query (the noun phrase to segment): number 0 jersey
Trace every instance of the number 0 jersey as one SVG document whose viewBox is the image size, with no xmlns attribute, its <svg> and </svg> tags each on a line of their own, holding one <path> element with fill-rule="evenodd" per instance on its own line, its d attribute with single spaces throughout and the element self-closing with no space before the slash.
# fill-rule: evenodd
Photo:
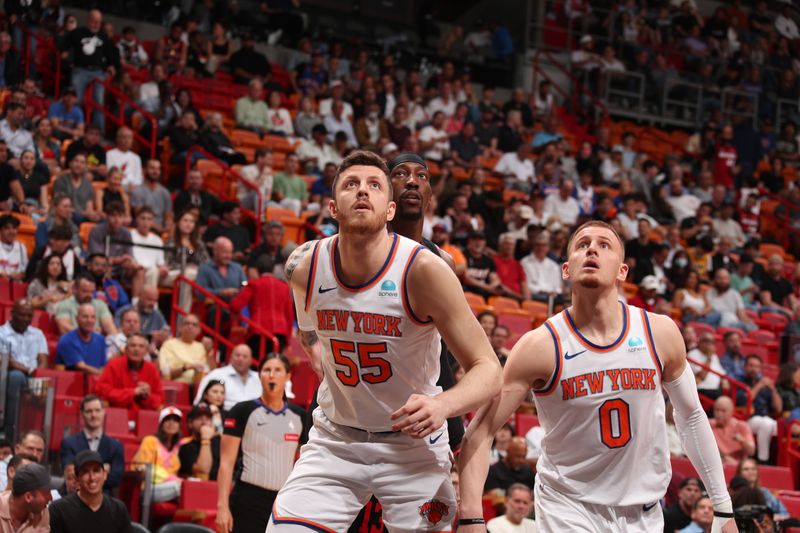
<svg viewBox="0 0 800 533">
<path fill-rule="evenodd" d="M 328 419 L 336 423 L 373 432 L 391 431 L 391 414 L 404 405 L 411 394 L 435 395 L 442 391 L 436 384 L 439 374 L 440 335 L 429 318 L 416 316 L 409 303 L 407 281 L 409 269 L 424 247 L 409 239 L 392 233 L 392 245 L 385 263 L 372 279 L 359 286 L 349 286 L 341 278 L 336 236 L 320 240 L 314 246 L 306 293 L 305 310 L 322 344 L 324 378 L 318 390 L 318 402 Z"/>
<path fill-rule="evenodd" d="M 597 346 L 581 335 L 567 309 L 544 323 L 555 345 L 556 361 L 554 374 L 543 389 L 533 391 L 539 419 L 545 433 L 542 443 L 542 454 L 537 465 L 538 478 L 544 485 L 583 502 L 610 506 L 647 505 L 663 498 L 671 476 L 665 421 L 665 405 L 661 383 L 662 367 L 656 351 L 646 311 L 620 303 L 623 316 L 623 329 L 615 342 L 607 346 Z"/>
</svg>

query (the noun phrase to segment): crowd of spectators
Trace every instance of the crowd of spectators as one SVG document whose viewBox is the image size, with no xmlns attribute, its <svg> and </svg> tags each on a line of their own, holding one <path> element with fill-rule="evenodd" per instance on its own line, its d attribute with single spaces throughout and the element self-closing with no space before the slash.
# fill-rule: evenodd
<svg viewBox="0 0 800 533">
<path fill-rule="evenodd" d="M 275 13 L 296 48 L 284 64 L 271 63 L 256 45 L 274 34 L 245 31 L 233 19 L 212 9 L 177 17 L 156 43 L 144 43 L 132 27 L 114 28 L 96 8 L 83 21 L 54 7 L 41 14 L 56 22 L 46 26 L 65 55 L 66 87 L 52 99 L 37 76 L 24 77 L 9 33 L 0 31 L 0 80 L 4 101 L 0 135 L 0 206 L 15 214 L 0 216 L 0 277 L 27 282 L 27 298 L 17 300 L 0 337 L 10 348 L 9 399 L 38 369 L 55 363 L 96 377 L 95 394 L 81 404 L 87 442 L 102 442 L 102 405 L 127 409 L 132 422 L 140 411 L 164 407 L 164 380 L 194 385 L 196 408 L 190 413 L 162 410 L 157 434 L 143 442 L 140 458 L 161 465 L 159 499 L 174 500 L 178 476 L 216 471 L 203 448 L 222 428 L 222 415 L 240 401 L 257 398 L 262 386 L 252 366 L 264 343 L 256 336 L 225 354 L 201 335 L 202 323 L 230 327 L 230 312 L 243 313 L 279 339 L 273 350 L 285 350 L 292 336 L 293 313 L 282 267 L 296 240 L 277 219 L 266 222 L 256 242 L 259 209 L 275 209 L 313 223 L 307 239 L 337 232 L 327 207 L 336 166 L 352 149 L 367 148 L 390 158 L 402 151 L 420 152 L 428 161 L 434 195 L 424 218 L 423 234 L 452 256 L 464 290 L 486 300 L 499 297 L 521 304 L 537 301 L 551 313 L 569 304 L 569 287 L 559 274 L 571 228 L 592 217 L 612 224 L 625 241 L 629 276 L 619 293 L 627 303 L 680 318 L 700 391 L 714 402 L 712 422 L 725 462 L 775 461 L 769 447 L 780 416 L 800 417 L 800 370 L 786 365 L 774 379 L 765 376 L 764 361 L 741 348 L 762 313 L 775 313 L 790 320 L 787 331 L 800 331 L 800 272 L 787 254 L 800 255 L 800 241 L 791 230 L 800 218 L 800 195 L 794 183 L 800 139 L 792 122 L 774 124 L 776 98 L 797 98 L 800 42 L 791 5 L 776 16 L 759 1 L 752 10 L 737 1 L 704 20 L 691 1 L 656 4 L 646 11 L 636 1 L 614 2 L 611 18 L 596 17 L 587 1 L 567 0 L 565 13 L 585 32 L 571 58 L 574 71 L 592 87 L 607 73 L 628 70 L 645 74 L 649 97 L 661 96 L 666 78 L 681 77 L 702 84 L 709 94 L 729 86 L 744 90 L 758 102 L 759 129 L 740 116 L 724 116 L 711 97 L 702 102 L 710 117 L 680 152 L 661 157 L 644 150 L 633 131 L 619 131 L 607 120 L 579 138 L 564 125 L 565 113 L 549 81 L 529 93 L 518 87 L 509 93 L 473 83 L 469 69 L 446 59 L 436 71 L 396 64 L 394 56 L 295 35 L 296 12 Z M 511 483 L 531 486 L 541 433 L 513 436 L 498 434 L 488 492 L 499 489 L 515 508 L 514 521 L 530 512 L 530 494 Z M 155 127 L 130 105 L 103 96 L 103 84 L 94 83 L 93 100 L 122 108 L 128 125 L 116 128 L 99 112 L 83 113 L 87 87 L 94 79 L 108 80 L 154 119 Z M 478 35 L 447 32 L 441 42 L 450 57 L 463 57 L 463 50 L 508 51 L 498 27 L 487 25 Z M 760 243 L 766 199 L 787 198 L 775 214 L 790 221 L 786 251 L 764 253 Z M 228 79 L 237 97 L 227 110 L 207 109 L 186 80 Z M 241 174 L 230 197 L 210 190 L 196 145 Z M 518 334 L 486 312 L 480 319 L 499 359 L 504 362 Z M 179 274 L 197 283 L 202 290 L 178 290 L 178 305 L 187 312 L 173 334 L 161 310 Z M 189 417 L 196 464 L 182 464 L 180 423 Z M 747 403 L 741 391 L 731 393 L 726 375 L 747 385 L 754 402 L 745 423 L 732 415 Z M 170 149 L 154 158 L 138 140 L 153 133 Z M 55 323 L 55 345 L 31 321 L 42 312 Z M 21 239 L 20 220 L 36 228 L 31 251 Z M 246 133 L 264 144 L 249 152 L 234 140 Z M 610 35 L 601 54 L 591 34 Z M 718 327 L 733 328 L 720 340 L 712 330 Z M 686 501 L 681 507 L 688 517 L 697 501 Z"/>
</svg>

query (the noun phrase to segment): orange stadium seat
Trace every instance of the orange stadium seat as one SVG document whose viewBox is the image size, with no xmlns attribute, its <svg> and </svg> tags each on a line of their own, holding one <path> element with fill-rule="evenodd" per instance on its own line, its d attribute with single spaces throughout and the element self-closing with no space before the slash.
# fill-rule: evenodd
<svg viewBox="0 0 800 533">
<path fill-rule="evenodd" d="M 506 297 L 500 296 L 492 296 L 488 298 L 488 304 L 497 310 L 497 311 L 511 309 L 516 310 L 520 310 L 520 305 L 518 301 L 514 299 Z"/>
</svg>

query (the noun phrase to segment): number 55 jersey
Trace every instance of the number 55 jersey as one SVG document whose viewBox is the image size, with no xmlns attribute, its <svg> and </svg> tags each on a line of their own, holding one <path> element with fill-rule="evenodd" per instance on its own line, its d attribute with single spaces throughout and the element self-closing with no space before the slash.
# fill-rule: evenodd
<svg viewBox="0 0 800 533">
<path fill-rule="evenodd" d="M 543 389 L 533 391 L 540 422 L 546 433 L 542 441 L 542 454 L 537 465 L 538 482 L 582 502 L 611 506 L 647 505 L 663 497 L 671 476 L 665 421 L 665 405 L 661 384 L 661 367 L 646 312 L 619 302 L 624 324 L 618 337 L 611 345 L 599 346 L 586 339 L 576 327 L 568 310 L 550 318 L 544 325 L 551 335 L 555 351 L 555 371 Z"/>
<path fill-rule="evenodd" d="M 383 265 L 373 278 L 358 286 L 346 284 L 342 278 L 337 236 L 319 240 L 313 249 L 305 300 L 305 318 L 298 312 L 301 329 L 308 329 L 309 321 L 319 337 L 323 352 L 322 362 L 324 377 L 318 392 L 318 403 L 328 419 L 336 423 L 373 432 L 391 431 L 391 414 L 404 405 L 411 394 L 436 395 L 442 391 L 436 384 L 439 374 L 440 335 L 429 318 L 416 315 L 409 302 L 408 273 L 420 253 L 430 253 L 413 240 L 392 233 L 392 245 Z"/>
</svg>

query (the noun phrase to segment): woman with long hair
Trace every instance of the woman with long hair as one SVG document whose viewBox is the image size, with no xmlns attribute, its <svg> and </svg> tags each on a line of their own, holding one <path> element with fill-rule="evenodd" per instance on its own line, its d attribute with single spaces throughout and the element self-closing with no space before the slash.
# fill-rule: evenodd
<svg viewBox="0 0 800 533">
<path fill-rule="evenodd" d="M 783 364 L 780 368 L 776 381 L 776 389 L 782 400 L 783 412 L 789 412 L 790 420 L 800 420 L 800 365 L 792 361 Z M 793 430 L 797 426 L 792 426 Z"/>
<path fill-rule="evenodd" d="M 57 172 L 60 168 L 59 164 L 61 152 L 59 142 L 53 136 L 53 128 L 51 120 L 46 117 L 42 117 L 36 122 L 33 137 L 34 145 L 34 149 L 37 160 L 43 162 L 49 169 L 51 173 Z"/>
<path fill-rule="evenodd" d="M 258 370 L 263 392 L 258 399 L 241 402 L 235 405 L 226 416 L 218 476 L 218 512 L 216 521 L 217 531 L 240 533 L 266 530 L 275 497 L 291 472 L 298 446 L 306 441 L 307 431 L 305 426 L 306 412 L 301 408 L 287 403 L 285 393 L 291 374 L 289 360 L 281 354 L 268 352 L 259 364 Z M 230 491 L 233 481 L 234 466 L 240 453 L 242 457 L 241 474 L 232 493 Z"/>
<path fill-rule="evenodd" d="M 714 326 L 718 326 L 721 319 L 721 314 L 710 306 L 704 295 L 699 291 L 700 278 L 698 273 L 692 269 L 686 273 L 685 277 L 677 283 L 679 287 L 675 292 L 672 305 L 682 311 L 684 322 L 696 321 Z"/>
<path fill-rule="evenodd" d="M 132 219 L 131 214 L 130 199 L 128 193 L 122 185 L 123 177 L 123 171 L 117 167 L 113 167 L 108 171 L 107 182 L 107 187 L 100 189 L 95 189 L 95 201 L 99 211 L 103 212 L 104 206 L 116 201 L 121 203 L 124 208 L 124 214 L 123 225 L 129 226 Z"/>
<path fill-rule="evenodd" d="M 27 295 L 34 309 L 46 309 L 51 316 L 55 313 L 56 304 L 65 299 L 71 295 L 71 284 L 67 279 L 66 270 L 59 255 L 48 255 L 39 262 L 35 276 L 27 288 Z"/>
<path fill-rule="evenodd" d="M 751 488 L 760 490 L 764 497 L 767 505 L 775 514 L 776 521 L 788 517 L 789 513 L 785 506 L 779 499 L 775 497 L 769 489 L 760 486 L 758 464 L 754 458 L 745 458 L 738 464 L 736 474 L 744 478 L 749 483 Z"/>
<path fill-rule="evenodd" d="M 20 212 L 31 215 L 36 222 L 47 213 L 49 206 L 47 187 L 49 183 L 46 166 L 44 170 L 37 163 L 35 152 L 31 150 L 24 150 L 21 154 L 19 160 L 19 169 L 15 172 L 17 180 L 10 184 L 12 194 Z"/>
<path fill-rule="evenodd" d="M 209 254 L 200 238 L 196 214 L 190 209 L 178 215 L 175 222 L 172 235 L 166 244 L 165 259 L 169 272 L 163 282 L 165 286 L 171 286 L 180 274 L 195 281 L 199 265 L 209 260 Z M 188 312 L 191 306 L 191 292 L 185 285 L 180 288 L 179 300 L 181 307 Z"/>
<path fill-rule="evenodd" d="M 173 501 L 180 496 L 181 480 L 177 474 L 180 468 L 180 462 L 178 453 L 180 449 L 182 412 L 174 406 L 168 406 L 160 411 L 158 429 L 154 435 L 145 436 L 132 460 L 133 468 L 140 469 L 149 464 L 153 466 L 153 502 Z"/>
<path fill-rule="evenodd" d="M 213 379 L 208 381 L 205 388 L 202 392 L 200 402 L 205 402 L 209 407 L 212 413 L 212 421 L 218 434 L 223 432 L 223 420 L 226 414 L 224 407 L 225 395 L 225 388 L 224 381 Z"/>
<path fill-rule="evenodd" d="M 207 43 L 207 50 L 210 58 L 207 67 L 208 72 L 212 74 L 221 67 L 226 66 L 233 52 L 233 48 L 230 41 L 227 36 L 227 30 L 222 22 L 215 22 L 212 27 L 212 34 Z"/>
</svg>

